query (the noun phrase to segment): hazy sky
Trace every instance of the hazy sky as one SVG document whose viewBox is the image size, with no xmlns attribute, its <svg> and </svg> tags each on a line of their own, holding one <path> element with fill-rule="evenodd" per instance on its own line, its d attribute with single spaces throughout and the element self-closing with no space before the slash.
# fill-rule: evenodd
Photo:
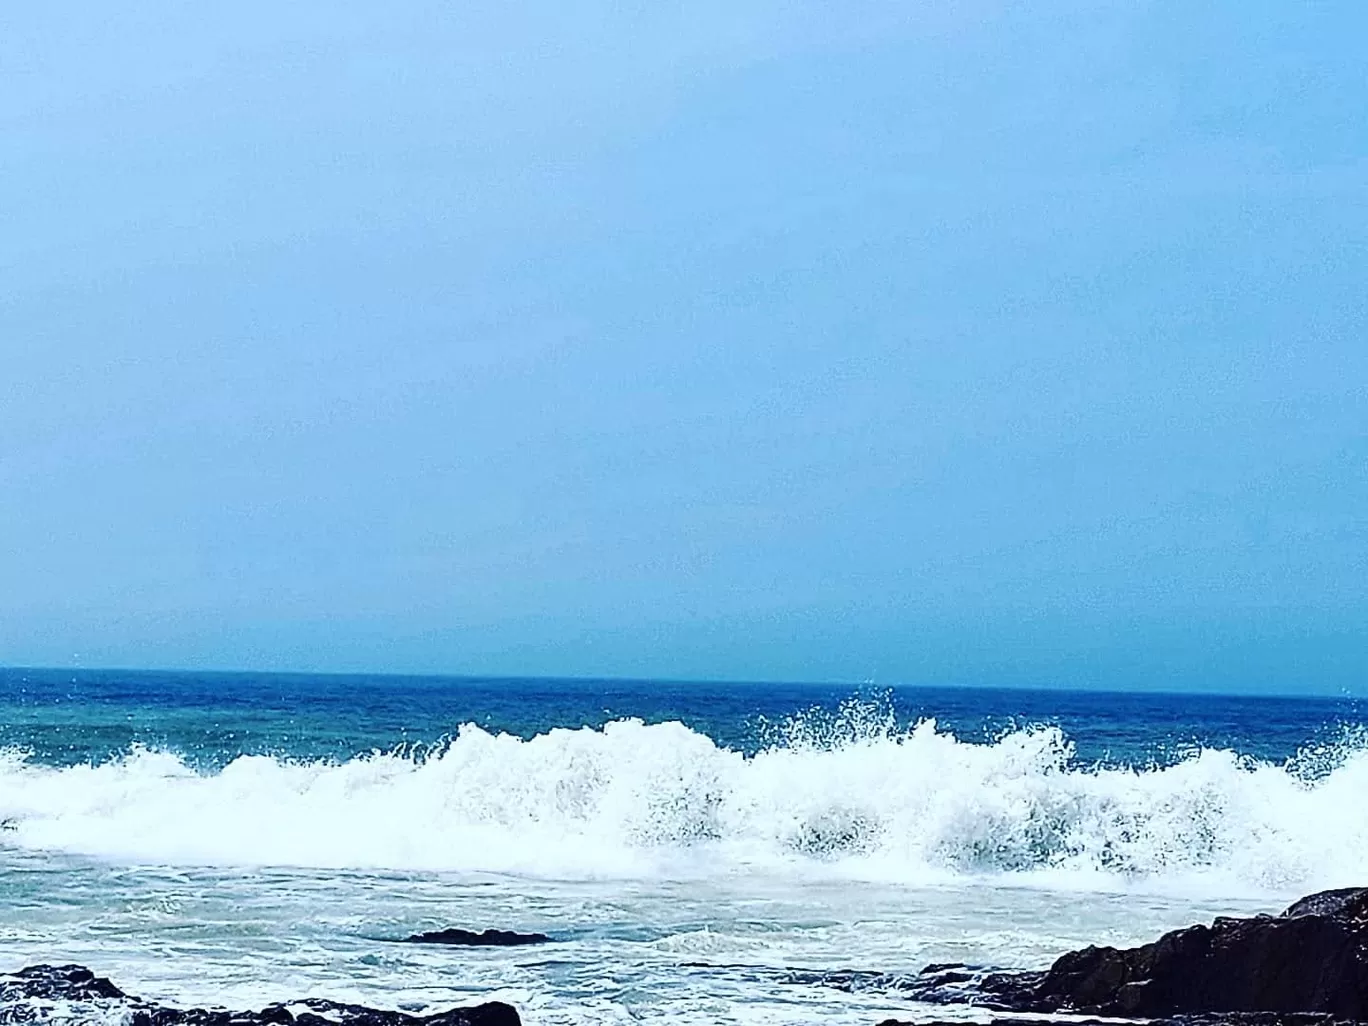
<svg viewBox="0 0 1368 1026">
<path fill-rule="evenodd" d="M 237 2 L 46 0 L 0 13 L 0 663 L 629 675 L 1368 692 L 1368 6 L 1359 0 L 789 2 Z"/>
</svg>

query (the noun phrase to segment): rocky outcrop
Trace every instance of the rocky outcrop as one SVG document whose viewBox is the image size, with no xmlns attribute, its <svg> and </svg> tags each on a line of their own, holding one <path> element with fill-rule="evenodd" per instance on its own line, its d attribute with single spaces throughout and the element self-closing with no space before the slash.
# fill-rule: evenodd
<svg viewBox="0 0 1368 1026">
<path fill-rule="evenodd" d="M 470 1007 L 459 1007 L 428 1015 L 413 1015 L 315 999 L 272 1005 L 257 1012 L 237 1012 L 213 1009 L 167 1007 L 127 995 L 106 978 L 99 977 L 84 967 L 38 965 L 10 975 L 0 975 L 0 1025 L 81 1021 L 123 1022 L 129 1026 L 521 1026 L 518 1014 L 512 1006 L 497 1001 Z"/>
<path fill-rule="evenodd" d="M 1217 919 L 1211 926 L 1199 925 L 1169 933 L 1151 944 L 1131 949 L 1092 947 L 1060 957 L 1035 988 L 1035 1005 L 1050 1010 L 1064 1008 L 1104 1015 L 1155 1016 L 1201 1012 L 1320 1012 L 1347 1019 L 1368 1019 L 1368 925 L 1362 915 L 1368 905 L 1368 890 L 1323 893 L 1300 901 L 1281 916 Z"/>
<path fill-rule="evenodd" d="M 453 928 L 416 934 L 405 939 L 405 943 L 456 945 L 463 946 L 514 946 L 547 943 L 552 938 L 540 933 L 521 933 L 491 929 L 487 929 L 479 933 L 462 929 Z"/>
<path fill-rule="evenodd" d="M 1274 1013 L 1280 1022 L 1293 1013 L 1309 1013 L 1310 1021 L 1368 1020 L 1368 889 L 1346 889 L 1315 894 L 1298 902 L 1280 916 L 1228 918 L 1171 932 L 1152 943 L 1134 948 L 1090 947 L 1063 955 L 1044 973 L 988 972 L 957 966 L 930 966 L 906 989 L 918 999 L 942 1003 L 969 1003 L 1003 1011 L 1157 1018 L 1218 1014 L 1228 1022 L 1230 1013 Z"/>
</svg>

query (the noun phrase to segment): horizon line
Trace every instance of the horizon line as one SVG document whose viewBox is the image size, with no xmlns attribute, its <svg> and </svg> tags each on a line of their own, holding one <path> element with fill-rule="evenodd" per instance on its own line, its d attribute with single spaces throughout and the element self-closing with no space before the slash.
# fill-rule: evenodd
<svg viewBox="0 0 1368 1026">
<path fill-rule="evenodd" d="M 1361 701 L 1368 696 L 1343 689 L 1339 692 L 1238 691 L 1197 687 L 1179 689 L 1163 686 L 1054 683 L 930 682 L 899 681 L 882 684 L 874 678 L 854 679 L 796 680 L 761 678 L 690 677 L 574 674 L 563 675 L 453 672 L 413 672 L 390 670 L 334 670 L 193 668 L 181 666 L 126 666 L 22 665 L 0 664 L 0 673 L 56 673 L 194 675 L 229 677 L 265 676 L 323 678 L 366 678 L 468 682 L 527 682 L 629 684 L 708 685 L 754 688 L 773 687 L 835 687 L 917 690 L 1018 691 L 1081 693 L 1103 695 L 1149 695 L 1173 697 L 1219 697 L 1252 699 L 1320 701 Z"/>
</svg>

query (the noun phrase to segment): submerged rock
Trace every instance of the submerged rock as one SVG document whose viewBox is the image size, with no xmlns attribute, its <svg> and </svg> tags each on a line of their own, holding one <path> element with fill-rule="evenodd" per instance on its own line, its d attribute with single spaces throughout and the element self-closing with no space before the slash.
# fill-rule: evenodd
<svg viewBox="0 0 1368 1026">
<path fill-rule="evenodd" d="M 1235 1022 L 1230 1013 L 1253 1013 L 1238 1020 L 1254 1026 L 1264 1021 L 1255 1013 L 1273 1013 L 1275 1022 L 1312 1026 L 1332 1020 L 1368 1020 L 1368 888 L 1322 892 L 1302 899 L 1281 915 L 1218 919 L 1210 926 L 1198 925 L 1170 932 L 1150 944 L 1134 948 L 1090 947 L 1062 955 L 1046 973 L 996 972 L 944 966 L 927 967 L 908 989 L 917 999 L 941 1003 L 968 1003 L 1003 1011 L 1157 1018 L 1216 1016 L 1212 1021 Z"/>
<path fill-rule="evenodd" d="M 38 965 L 0 977 L 0 1024 L 88 1021 L 122 1022 L 128 1026 L 522 1026 L 516 1009 L 499 1001 L 469 1007 L 459 1007 L 428 1015 L 414 1015 L 316 999 L 272 1005 L 257 1012 L 238 1012 L 213 1009 L 168 1007 L 128 996 L 110 981 L 80 966 Z"/>
<path fill-rule="evenodd" d="M 416 934 L 404 939 L 406 943 L 458 945 L 463 946 L 514 946 L 547 943 L 552 938 L 540 933 L 521 933 L 491 929 L 487 929 L 479 933 L 462 929 L 453 928 Z"/>
</svg>

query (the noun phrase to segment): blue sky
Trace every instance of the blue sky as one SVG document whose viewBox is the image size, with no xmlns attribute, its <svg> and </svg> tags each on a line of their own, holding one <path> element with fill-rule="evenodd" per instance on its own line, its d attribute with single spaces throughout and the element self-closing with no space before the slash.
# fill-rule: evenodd
<svg viewBox="0 0 1368 1026">
<path fill-rule="evenodd" d="M 6 11 L 0 36 L 0 663 L 929 682 L 1332 692 L 1368 690 L 1368 316 L 1368 67 L 1361 58 L 1368 8 L 1353 2 L 776 3 L 297 3 L 56 0 Z"/>
</svg>

